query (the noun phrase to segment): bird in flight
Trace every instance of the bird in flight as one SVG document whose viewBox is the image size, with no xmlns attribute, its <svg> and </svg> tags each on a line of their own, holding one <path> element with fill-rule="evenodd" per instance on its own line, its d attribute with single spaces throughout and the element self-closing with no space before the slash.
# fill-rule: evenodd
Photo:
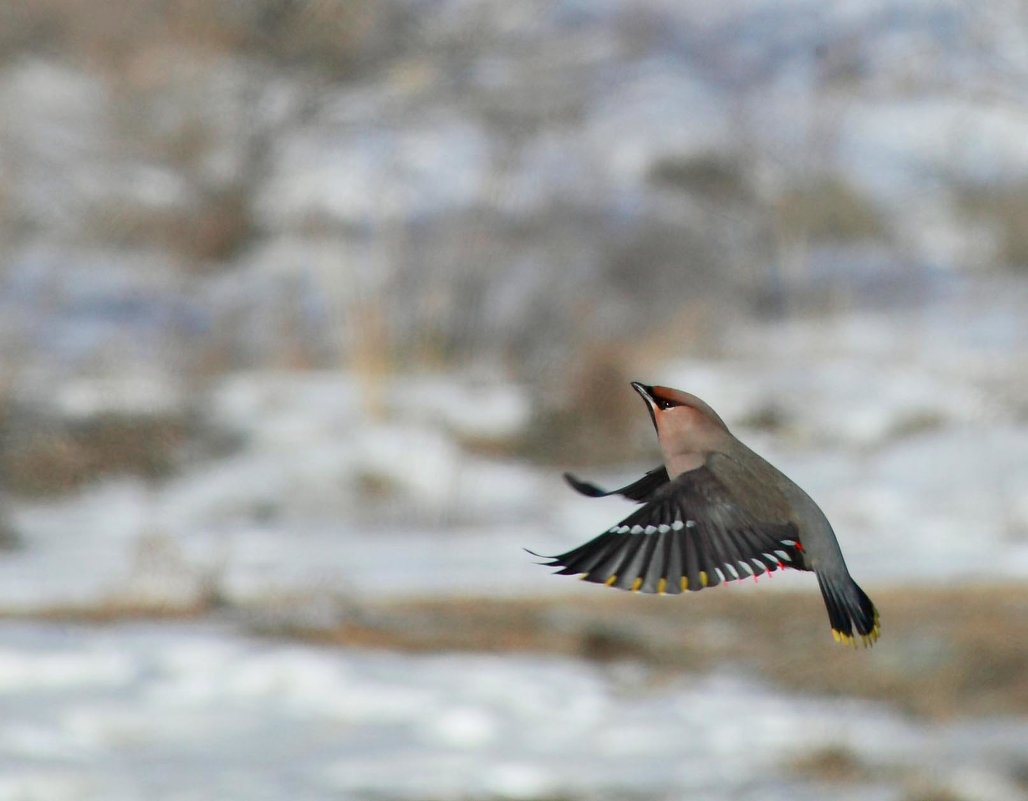
<svg viewBox="0 0 1028 801">
<path fill-rule="evenodd" d="M 700 398 L 683 391 L 633 382 L 631 386 L 644 399 L 663 453 L 664 463 L 626 486 L 608 491 L 565 473 L 566 480 L 577 491 L 590 497 L 621 495 L 642 506 L 592 540 L 565 553 L 547 558 L 558 574 L 579 575 L 584 580 L 633 591 L 662 594 L 695 591 L 729 581 L 789 568 L 815 572 L 824 601 L 834 638 L 842 643 L 872 645 L 880 635 L 879 615 L 873 603 L 851 577 L 831 525 L 820 508 L 798 485 L 732 435 L 718 414 Z"/>
</svg>

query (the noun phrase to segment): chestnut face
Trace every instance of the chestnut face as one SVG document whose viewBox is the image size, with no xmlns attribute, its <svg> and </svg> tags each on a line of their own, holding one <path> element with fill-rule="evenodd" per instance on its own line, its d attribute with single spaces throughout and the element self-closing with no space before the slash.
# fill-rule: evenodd
<svg viewBox="0 0 1028 801">
<path fill-rule="evenodd" d="M 668 387 L 644 385 L 633 381 L 632 386 L 645 401 L 654 426 L 660 436 L 670 435 L 674 437 L 689 436 L 691 431 L 702 436 L 702 432 L 709 430 L 727 431 L 726 427 L 718 415 L 703 401 L 694 395 Z"/>
</svg>

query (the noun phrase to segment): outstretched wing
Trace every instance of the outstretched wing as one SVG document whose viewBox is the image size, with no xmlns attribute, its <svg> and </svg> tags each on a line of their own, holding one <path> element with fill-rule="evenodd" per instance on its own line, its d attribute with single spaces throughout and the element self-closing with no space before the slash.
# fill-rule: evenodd
<svg viewBox="0 0 1028 801">
<path fill-rule="evenodd" d="M 564 477 L 568 484 L 578 492 L 589 497 L 604 497 L 612 495 L 621 495 L 640 504 L 650 499 L 656 491 L 669 482 L 669 477 L 666 469 L 663 465 L 649 471 L 641 478 L 623 487 L 612 490 L 605 490 L 594 484 L 580 480 L 569 473 L 564 473 Z"/>
<path fill-rule="evenodd" d="M 731 494 L 709 466 L 704 465 L 660 486 L 642 507 L 596 538 L 568 552 L 550 558 L 549 566 L 559 567 L 558 574 L 582 574 L 584 580 L 647 593 L 679 593 L 685 590 L 699 590 L 725 581 L 768 572 L 788 566 L 803 568 L 796 525 L 784 519 L 761 520 L 733 499 Z"/>
</svg>

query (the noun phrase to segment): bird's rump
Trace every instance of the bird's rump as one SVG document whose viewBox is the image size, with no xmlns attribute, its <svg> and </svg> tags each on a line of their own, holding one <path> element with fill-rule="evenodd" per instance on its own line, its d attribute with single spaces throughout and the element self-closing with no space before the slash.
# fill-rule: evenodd
<svg viewBox="0 0 1028 801">
<path fill-rule="evenodd" d="M 796 525 L 785 520 L 762 520 L 738 504 L 709 465 L 682 474 L 653 491 L 646 504 L 596 538 L 568 552 L 550 558 L 549 566 L 560 567 L 559 574 L 582 574 L 583 580 L 649 593 L 677 593 L 716 585 L 726 580 L 759 575 L 787 566 L 803 568 Z"/>
</svg>

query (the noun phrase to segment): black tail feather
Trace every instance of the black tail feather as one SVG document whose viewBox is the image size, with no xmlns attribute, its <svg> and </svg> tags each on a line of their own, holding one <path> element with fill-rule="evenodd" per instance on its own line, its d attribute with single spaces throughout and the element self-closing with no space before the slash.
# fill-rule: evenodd
<svg viewBox="0 0 1028 801">
<path fill-rule="evenodd" d="M 871 645 L 878 639 L 880 633 L 879 614 L 871 600 L 855 582 L 847 574 L 840 579 L 829 578 L 819 573 L 817 577 L 827 610 L 834 638 L 838 641 L 849 644 L 855 644 L 858 635 L 866 648 Z"/>
</svg>

